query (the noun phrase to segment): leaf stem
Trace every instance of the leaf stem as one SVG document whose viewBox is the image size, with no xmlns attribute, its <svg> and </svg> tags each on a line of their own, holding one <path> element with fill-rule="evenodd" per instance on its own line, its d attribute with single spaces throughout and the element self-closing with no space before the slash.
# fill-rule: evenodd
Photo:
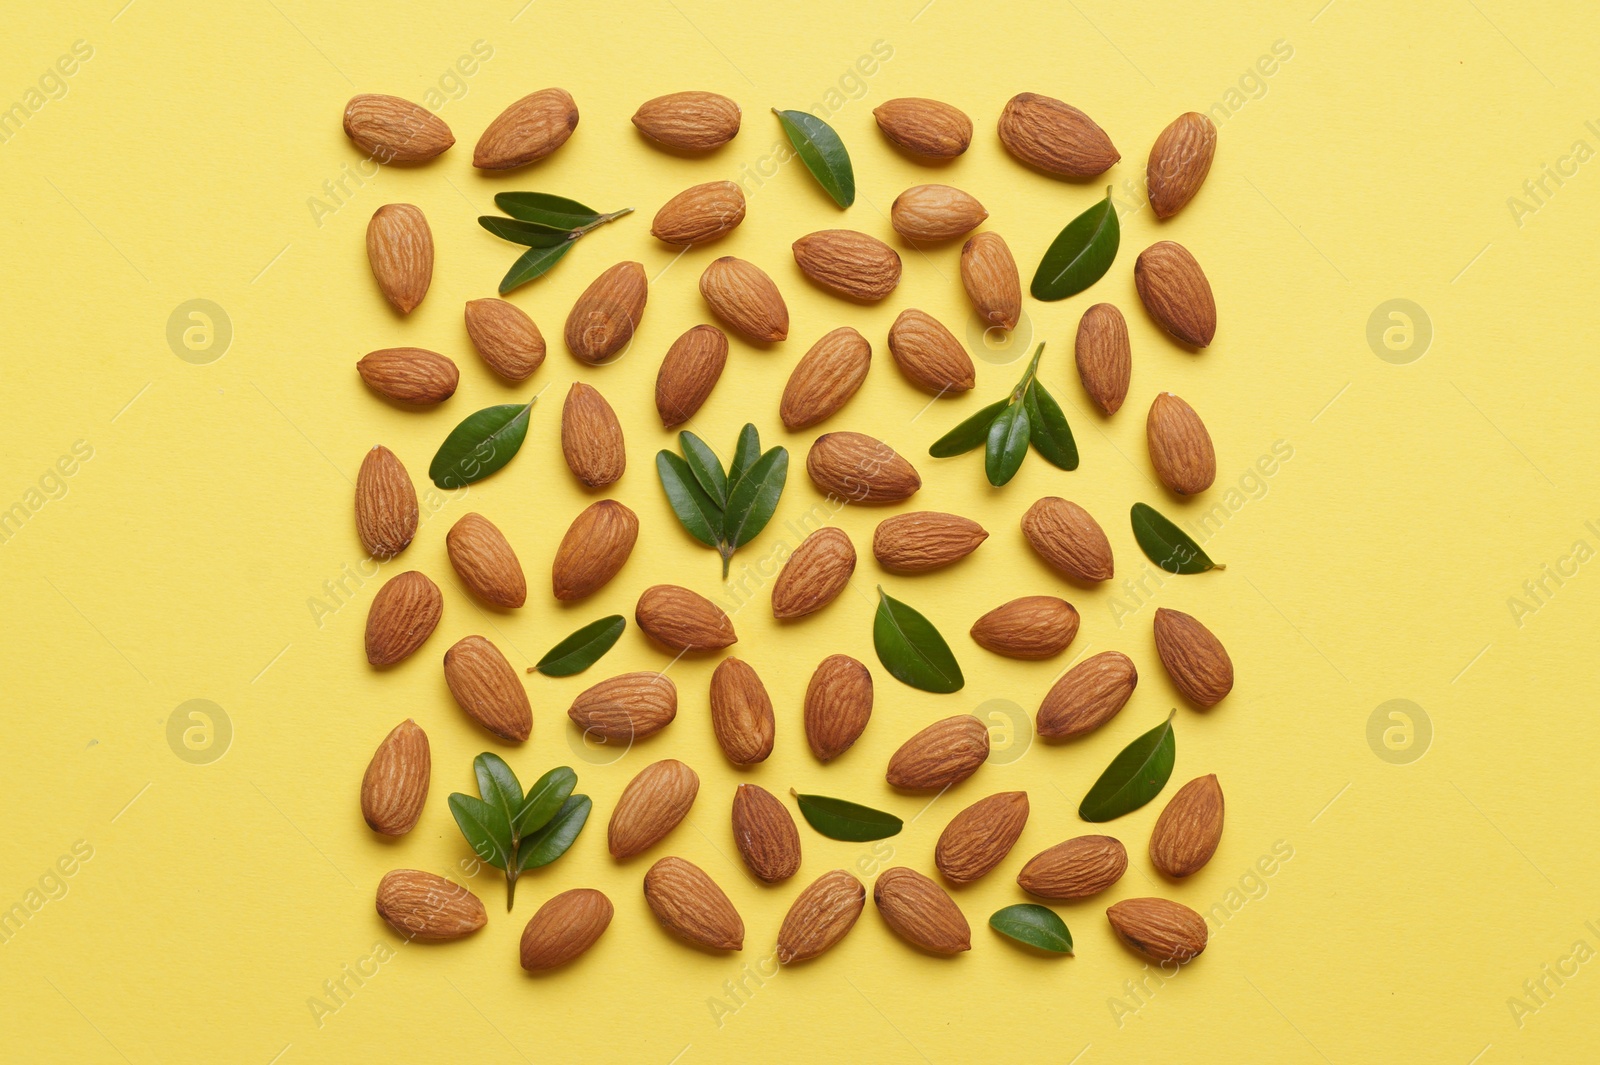
<svg viewBox="0 0 1600 1065">
<path fill-rule="evenodd" d="M 517 865 L 514 846 L 512 860 L 508 862 L 506 873 L 508 895 L 507 896 L 507 913 L 511 912 L 513 908 L 515 889 L 519 871 Z"/>
<path fill-rule="evenodd" d="M 567 235 L 566 240 L 575 240 L 602 225 L 631 213 L 634 209 L 630 207 L 626 207 L 617 211 L 601 215 L 592 222 L 571 230 Z"/>
<path fill-rule="evenodd" d="M 1036 374 L 1037 367 L 1040 361 L 1045 344 L 1041 340 L 1023 376 L 1011 394 L 1011 403 L 1020 401 Z"/>
<path fill-rule="evenodd" d="M 717 548 L 719 554 L 722 560 L 722 578 L 726 580 L 729 574 L 732 557 L 735 549 L 724 541 L 720 543 Z"/>
</svg>

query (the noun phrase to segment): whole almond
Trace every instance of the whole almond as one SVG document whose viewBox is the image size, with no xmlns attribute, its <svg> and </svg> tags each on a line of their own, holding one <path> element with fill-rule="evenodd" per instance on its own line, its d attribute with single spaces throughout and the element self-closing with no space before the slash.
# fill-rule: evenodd
<svg viewBox="0 0 1600 1065">
<path fill-rule="evenodd" d="M 547 88 L 528 95 L 515 102 L 491 122 L 477 142 L 472 163 L 477 169 L 500 170 L 517 168 L 547 157 L 568 140 L 579 121 L 578 109 L 571 95 L 561 88 Z"/>
<path fill-rule="evenodd" d="M 732 830 L 736 845 L 744 861 L 754 876 L 768 884 L 781 882 L 797 872 L 801 861 L 801 843 L 793 817 L 781 801 L 759 785 L 742 783 L 737 786 L 732 806 Z"/>
<path fill-rule="evenodd" d="M 939 838 L 935 853 L 935 864 L 944 876 L 958 884 L 972 883 L 994 869 L 1011 851 L 1027 822 L 1030 808 L 1026 791 L 1011 791 L 992 795 L 965 808 L 950 821 Z"/>
<path fill-rule="evenodd" d="M 1049 174 L 1070 177 L 1089 177 L 1105 172 L 1121 158 L 1103 129 L 1081 111 L 1060 100 L 1032 93 L 1015 95 L 1007 104 L 999 120 L 998 132 L 1003 145 L 1018 159 Z"/>
<path fill-rule="evenodd" d="M 731 140 L 740 131 L 741 113 L 738 104 L 726 96 L 704 91 L 683 91 L 654 98 L 641 105 L 632 118 L 633 124 L 651 140 L 674 149 L 697 152 L 713 149 Z"/>
<path fill-rule="evenodd" d="M 1009 247 L 1000 235 L 991 231 L 977 234 L 968 240 L 963 247 L 960 259 L 960 268 L 963 286 L 978 316 L 987 326 L 1009 331 L 1017 326 L 1021 313 L 1021 289 L 1019 272 Z"/>
<path fill-rule="evenodd" d="M 729 347 L 726 335 L 716 327 L 702 324 L 692 327 L 673 342 L 661 364 L 655 385 L 655 403 L 664 428 L 673 428 L 691 419 L 708 399 L 726 364 Z"/>
<path fill-rule="evenodd" d="M 367 385 L 380 394 L 397 402 L 416 405 L 431 405 L 448 398 L 455 392 L 459 379 L 459 373 L 455 363 L 446 356 L 421 348 L 400 347 L 377 350 L 369 353 L 357 362 L 358 372 Z"/>
<path fill-rule="evenodd" d="M 581 483 L 591 488 L 608 486 L 620 479 L 626 469 L 626 453 L 621 425 L 613 409 L 597 389 L 583 382 L 574 382 L 564 402 L 561 427 L 562 451 L 568 467 Z"/>
<path fill-rule="evenodd" d="M 1158 608 L 1154 620 L 1154 632 L 1158 655 L 1175 685 L 1185 697 L 1202 707 L 1212 707 L 1231 691 L 1234 681 L 1233 664 L 1222 643 L 1207 627 L 1188 614 L 1165 608 Z"/>
<path fill-rule="evenodd" d="M 936 159 L 947 159 L 962 155 L 970 145 L 973 130 L 972 123 L 965 113 L 950 105 L 932 99 L 908 97 L 892 99 L 876 108 L 873 113 L 879 127 L 892 143 L 911 154 Z"/>
<path fill-rule="evenodd" d="M 402 573 L 385 582 L 374 597 L 369 610 L 365 634 L 365 650 L 369 664 L 380 667 L 391 665 L 408 657 L 418 649 L 433 632 L 442 614 L 442 596 L 437 585 L 421 572 L 412 570 Z"/>
<path fill-rule="evenodd" d="M 1147 443 L 1153 465 L 1161 481 L 1178 494 L 1193 495 L 1205 490 L 1214 482 L 1216 470 L 1215 454 L 1210 436 L 1199 416 L 1188 403 L 1170 392 L 1158 393 L 1147 415 Z"/>
<path fill-rule="evenodd" d="M 546 355 L 546 344 L 541 332 L 531 318 L 514 304 L 499 298 L 482 298 L 466 302 L 465 308 L 465 325 L 472 343 L 484 361 L 496 374 L 510 381 L 524 381 L 542 364 Z"/>
<path fill-rule="evenodd" d="M 396 96 L 381 94 L 359 94 L 347 103 L 343 117 L 343 130 L 355 145 L 381 164 L 415 164 L 435 158 L 454 144 L 455 140 L 447 124 L 435 114 L 422 106 Z"/>
<path fill-rule="evenodd" d="M 408 314 L 424 299 L 431 283 L 434 255 L 431 231 L 421 210 L 411 204 L 388 204 L 379 208 L 370 220 L 366 235 L 367 251 L 372 272 L 383 295 L 402 314 Z"/>
<path fill-rule="evenodd" d="M 874 556 L 884 568 L 896 573 L 909 574 L 925 572 L 951 564 L 970 554 L 987 539 L 989 534 L 976 522 L 958 515 L 929 511 L 902 514 L 883 520 L 876 528 L 873 541 Z"/>
<path fill-rule="evenodd" d="M 922 481 L 913 466 L 885 443 L 860 433 L 850 432 L 835 432 L 822 435 L 814 441 L 807 455 L 807 472 L 817 487 L 846 503 L 878 504 L 902 501 L 917 493 Z"/>
<path fill-rule="evenodd" d="M 1059 497 L 1045 497 L 1034 503 L 1022 518 L 1022 528 L 1026 539 L 1045 561 L 1067 576 L 1086 582 L 1097 582 L 1112 579 L 1113 559 L 1109 542 L 1102 528 L 1082 507 Z"/>
<path fill-rule="evenodd" d="M 845 870 L 837 869 L 824 874 L 804 889 L 791 905 L 781 925 L 777 942 L 777 957 L 785 965 L 810 960 L 831 948 L 851 930 L 865 906 L 865 888 L 857 878 Z"/>
<path fill-rule="evenodd" d="M 545 902 L 526 925 L 520 940 L 520 961 L 523 968 L 531 972 L 541 972 L 565 965 L 592 947 L 608 927 L 614 913 L 612 904 L 603 893 L 595 889 L 579 888 L 559 893 Z"/>
<path fill-rule="evenodd" d="M 625 261 L 616 264 L 599 275 L 577 299 L 567 317 L 564 328 L 565 343 L 575 357 L 592 366 L 604 363 L 626 348 L 640 323 L 648 298 L 648 281 L 641 263 Z"/>
<path fill-rule="evenodd" d="M 417 498 L 407 471 L 392 451 L 380 445 L 372 448 L 364 458 L 357 477 L 355 496 L 355 510 L 358 535 L 365 550 L 375 558 L 385 559 L 395 556 L 407 547 L 416 533 L 419 517 Z"/>
<path fill-rule="evenodd" d="M 1219 844 L 1224 824 L 1224 797 L 1216 776 L 1212 774 L 1191 780 L 1173 796 L 1161 813 L 1152 833 L 1149 851 L 1152 863 L 1162 873 L 1175 878 L 1188 877 L 1208 863 Z"/>
<path fill-rule="evenodd" d="M 943 789 L 964 780 L 979 769 L 990 754 L 990 736 L 982 720 L 968 713 L 934 722 L 907 740 L 891 757 L 885 777 L 892 786 L 909 790 Z"/>
<path fill-rule="evenodd" d="M 970 928 L 959 908 L 946 892 L 929 878 L 904 866 L 886 869 L 875 881 L 873 893 L 874 903 L 887 924 L 901 937 L 916 947 L 939 955 L 954 955 L 970 949 Z"/>
<path fill-rule="evenodd" d="M 608 825 L 608 846 L 613 858 L 626 859 L 644 851 L 666 836 L 686 815 L 697 795 L 699 780 L 695 772 L 682 762 L 672 759 L 665 759 L 649 765 L 630 781 L 621 794 Z"/>
<path fill-rule="evenodd" d="M 636 623 L 647 636 L 675 651 L 705 651 L 722 649 L 737 642 L 737 636 L 726 613 L 718 606 L 699 594 L 681 586 L 661 584 L 648 588 L 640 595 L 635 612 Z"/>
<path fill-rule="evenodd" d="M 856 565 L 856 552 L 847 535 L 838 527 L 825 527 L 809 535 L 788 558 L 773 585 L 772 598 L 773 616 L 778 619 L 791 619 L 815 612 L 834 600 L 847 585 Z"/>
<path fill-rule="evenodd" d="M 888 347 L 895 361 L 905 375 L 919 387 L 940 396 L 970 390 L 975 382 L 975 371 L 970 356 L 951 332 L 941 323 L 925 312 L 915 309 L 905 309 L 896 319 L 888 332 Z"/>
<path fill-rule="evenodd" d="M 745 338 L 758 343 L 776 342 L 786 338 L 789 326 L 788 309 L 777 287 L 766 273 L 748 261 L 725 255 L 709 264 L 701 275 L 699 289 L 705 301 L 715 314 Z"/>
<path fill-rule="evenodd" d="M 647 904 L 662 925 L 691 943 L 713 950 L 742 950 L 744 934 L 743 921 L 727 896 L 701 868 L 679 857 L 669 856 L 659 859 L 645 874 L 643 885 Z"/>
<path fill-rule="evenodd" d="M 390 837 L 403 835 L 414 828 L 423 811 L 429 788 L 431 769 L 430 746 L 425 732 L 409 718 L 394 728 L 376 750 L 365 771 L 361 787 L 361 804 L 364 820 L 373 830 Z"/>
<path fill-rule="evenodd" d="M 1161 241 L 1145 249 L 1137 258 L 1134 272 L 1136 288 L 1147 311 L 1160 326 L 1180 342 L 1202 349 L 1211 343 L 1217 327 L 1217 314 L 1213 294 L 1207 278 L 1192 254 L 1183 246 L 1171 241 Z"/>
<path fill-rule="evenodd" d="M 1038 595 L 1018 598 L 993 609 L 976 621 L 969 632 L 976 643 L 995 653 L 1018 659 L 1042 659 L 1052 657 L 1065 649 L 1077 635 L 1080 622 L 1079 614 L 1071 604 L 1057 597 Z"/>
<path fill-rule="evenodd" d="M 575 518 L 562 539 L 552 565 L 552 590 L 556 600 L 569 601 L 583 598 L 597 591 L 617 575 L 630 556 L 637 539 L 639 525 L 636 513 L 616 500 L 600 500 L 590 505 Z"/>
<path fill-rule="evenodd" d="M 717 239 L 729 233 L 743 221 L 746 211 L 745 197 L 737 184 L 722 179 L 693 186 L 676 195 L 659 209 L 652 223 L 651 234 L 663 242 L 675 246 L 700 245 Z"/>
<path fill-rule="evenodd" d="M 855 328 L 844 326 L 831 331 L 818 340 L 796 365 L 787 382 L 780 404 L 780 416 L 786 428 L 792 431 L 811 426 L 836 413 L 856 392 L 864 381 L 871 364 L 871 345 Z"/>
<path fill-rule="evenodd" d="M 899 283 L 902 267 L 899 255 L 885 243 L 864 233 L 841 228 L 810 233 L 793 243 L 792 250 L 797 265 L 808 278 L 833 293 L 863 302 L 875 302 L 887 296 Z"/>
<path fill-rule="evenodd" d="M 476 931 L 487 923 L 486 912 L 480 900 L 467 889 L 432 873 L 419 870 L 397 869 L 385 874 L 377 887 L 376 908 L 380 916 L 407 939 L 436 941 L 456 939 Z"/>
<path fill-rule="evenodd" d="M 470 591 L 480 599 L 493 605 L 506 608 L 520 608 L 526 601 L 527 587 L 524 573 L 515 553 L 499 528 L 479 513 L 467 513 L 456 522 L 447 535 L 447 551 L 453 568 Z"/>
<path fill-rule="evenodd" d="M 1119 309 L 1107 302 L 1089 307 L 1080 320 L 1075 340 L 1075 357 L 1083 387 L 1095 404 L 1107 415 L 1113 414 L 1123 404 L 1129 388 L 1131 373 L 1131 353 L 1126 321 Z"/>
<path fill-rule="evenodd" d="M 1027 862 L 1017 877 L 1017 883 L 1030 894 L 1049 899 L 1077 899 L 1091 896 L 1109 888 L 1121 878 L 1127 867 L 1128 858 L 1125 846 L 1115 838 L 1102 835 L 1085 835 L 1068 840 L 1042 851 Z"/>
<path fill-rule="evenodd" d="M 710 712 L 714 733 L 727 758 L 736 765 L 745 766 L 763 762 L 772 752 L 775 735 L 775 720 L 771 700 L 757 673 L 748 663 L 736 658 L 726 658 L 717 666 L 710 683 Z"/>
<path fill-rule="evenodd" d="M 835 654 L 823 660 L 814 672 L 808 684 L 804 704 L 804 727 L 808 743 L 814 755 L 823 763 L 840 755 L 855 743 L 869 722 L 873 708 L 874 692 L 872 676 L 862 663 L 847 655 Z"/>
<path fill-rule="evenodd" d="M 597 735 L 601 742 L 626 744 L 655 734 L 672 722 L 677 713 L 677 690 L 671 679 L 656 671 L 640 671 L 618 675 L 599 682 L 579 694 L 569 709 L 568 716 L 582 731 L 584 738 Z"/>
<path fill-rule="evenodd" d="M 1036 719 L 1038 736 L 1048 739 L 1064 739 L 1079 736 L 1098 728 L 1117 714 L 1127 702 L 1139 682 L 1136 667 L 1129 657 L 1117 651 L 1105 651 L 1083 660 L 1058 679 L 1042 700 Z"/>
<path fill-rule="evenodd" d="M 1150 203 L 1158 219 L 1171 218 L 1194 197 L 1208 174 L 1214 157 L 1217 129 L 1208 116 L 1195 112 L 1188 112 L 1181 115 L 1163 130 L 1152 147 L 1147 166 L 1147 188 Z"/>
<path fill-rule="evenodd" d="M 940 184 L 924 184 L 911 187 L 900 194 L 891 206 L 890 219 L 892 227 L 906 240 L 934 242 L 952 239 L 966 234 L 983 222 L 989 213 L 976 198 L 960 189 Z"/>
<path fill-rule="evenodd" d="M 444 656 L 444 671 L 447 684 L 458 705 L 488 731 L 509 741 L 520 742 L 527 740 L 532 728 L 531 708 L 527 694 L 516 674 L 501 652 L 483 636 L 472 635 L 464 638 L 451 647 Z"/>
<path fill-rule="evenodd" d="M 1205 920 L 1199 913 L 1176 902 L 1159 898 L 1137 898 L 1119 901 L 1107 909 L 1107 916 L 1117 936 L 1130 948 L 1158 962 L 1184 964 L 1204 951 L 1209 933 Z"/>
</svg>

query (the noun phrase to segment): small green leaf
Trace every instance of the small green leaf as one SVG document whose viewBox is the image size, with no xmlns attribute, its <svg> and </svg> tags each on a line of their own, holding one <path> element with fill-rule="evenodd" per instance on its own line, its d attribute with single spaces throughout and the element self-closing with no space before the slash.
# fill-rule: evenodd
<svg viewBox="0 0 1600 1065">
<path fill-rule="evenodd" d="M 731 487 L 736 484 L 761 455 L 759 432 L 753 424 L 747 423 L 741 431 L 736 444 L 733 461 L 730 465 L 728 475 L 728 482 Z"/>
<path fill-rule="evenodd" d="M 776 447 L 762 455 L 739 480 L 730 497 L 724 522 L 723 541 L 736 550 L 759 534 L 772 517 L 786 482 L 788 455 L 786 448 Z"/>
<path fill-rule="evenodd" d="M 1131 523 L 1136 539 L 1149 559 L 1167 572 L 1175 574 L 1195 574 L 1214 569 L 1226 569 L 1224 565 L 1213 562 L 1195 541 L 1168 519 L 1146 504 L 1136 502 L 1131 509 Z"/>
<path fill-rule="evenodd" d="M 950 693 L 960 690 L 964 684 L 962 672 L 950 648 L 938 630 L 922 615 L 907 605 L 888 596 L 879 586 L 880 601 L 874 621 L 874 644 L 880 661 L 893 676 L 912 687 L 935 693 Z"/>
<path fill-rule="evenodd" d="M 479 225 L 492 234 L 505 240 L 531 247 L 550 247 L 572 239 L 568 229 L 499 216 L 485 215 L 478 218 Z"/>
<path fill-rule="evenodd" d="M 505 870 L 512 861 L 513 849 L 509 824 L 496 810 L 483 800 L 461 793 L 452 793 L 448 799 L 448 805 L 462 833 L 478 858 L 496 868 Z"/>
<path fill-rule="evenodd" d="M 528 192 L 503 192 L 495 196 L 496 206 L 513 218 L 567 231 L 594 223 L 602 217 L 601 213 L 573 200 L 548 194 Z"/>
<path fill-rule="evenodd" d="M 685 529 L 700 542 L 712 547 L 718 547 L 723 519 L 722 511 L 700 485 L 684 459 L 668 450 L 661 450 L 657 456 L 658 475 L 674 512 Z"/>
<path fill-rule="evenodd" d="M 1048 461 L 1062 469 L 1070 471 L 1078 468 L 1079 456 L 1072 432 L 1061 407 L 1036 378 L 1030 383 L 1026 396 L 1030 421 L 1030 433 L 1033 446 Z"/>
<path fill-rule="evenodd" d="M 928 450 L 931 457 L 951 457 L 965 453 L 985 444 L 990 427 L 996 419 L 1009 405 L 1009 397 L 984 407 L 938 439 Z"/>
<path fill-rule="evenodd" d="M 1042 301 L 1060 300 L 1087 289 L 1105 274 L 1115 258 L 1120 240 L 1120 226 L 1109 186 L 1106 197 L 1074 219 L 1061 231 L 1042 258 L 1031 286 L 1032 296 Z"/>
<path fill-rule="evenodd" d="M 1134 740 L 1116 756 L 1085 796 L 1079 808 L 1080 818 L 1090 822 L 1105 822 L 1142 807 L 1159 793 L 1170 777 L 1175 762 L 1174 709 L 1165 722 Z"/>
<path fill-rule="evenodd" d="M 831 839 L 852 842 L 866 842 L 892 837 L 902 830 L 903 824 L 901 819 L 890 814 L 844 800 L 816 795 L 800 794 L 791 790 L 805 819 L 818 832 Z"/>
<path fill-rule="evenodd" d="M 592 802 L 587 795 L 573 795 L 567 798 L 553 818 L 543 827 L 523 839 L 518 851 L 518 871 L 541 867 L 554 861 L 569 849 L 585 825 L 592 807 Z"/>
<path fill-rule="evenodd" d="M 533 668 L 542 674 L 553 677 L 569 676 L 584 671 L 612 648 L 626 628 L 625 618 L 621 615 L 610 615 L 585 625 L 572 633 L 550 649 Z"/>
<path fill-rule="evenodd" d="M 576 240 L 567 240 L 547 247 L 531 247 L 516 260 L 498 286 L 499 293 L 503 295 L 526 283 L 541 277 L 575 246 Z"/>
<path fill-rule="evenodd" d="M 729 480 L 717 456 L 699 437 L 689 431 L 682 431 L 679 435 L 683 457 L 698 483 L 720 509 L 727 509 Z"/>
<path fill-rule="evenodd" d="M 774 108 L 774 112 L 805 166 L 840 207 L 847 208 L 853 203 L 856 190 L 852 166 L 848 153 L 837 133 L 825 122 L 806 112 L 791 110 L 785 111 Z"/>
<path fill-rule="evenodd" d="M 1031 424 L 1026 404 L 1022 402 L 1011 402 L 989 428 L 986 445 L 985 468 L 988 479 L 993 486 L 1004 486 L 1017 473 L 1029 447 Z"/>
<path fill-rule="evenodd" d="M 507 763 L 499 756 L 490 752 L 485 752 L 474 758 L 473 767 L 479 791 L 483 801 L 493 808 L 512 828 L 512 837 L 516 835 L 514 827 L 517 814 L 523 803 L 523 795 L 521 785 Z"/>
<path fill-rule="evenodd" d="M 992 928 L 1015 941 L 1053 953 L 1070 954 L 1074 951 L 1071 936 L 1065 922 L 1052 910 L 1039 904 L 1023 903 L 1005 907 L 993 914 L 988 922 Z"/>
<path fill-rule="evenodd" d="M 542 829 L 554 818 L 573 791 L 578 778 L 570 767 L 562 766 L 548 771 L 529 789 L 526 797 L 512 820 L 513 829 L 522 841 L 520 851 L 528 848 L 527 838 Z"/>
<path fill-rule="evenodd" d="M 524 442 L 535 397 L 526 404 L 504 404 L 479 410 L 459 423 L 441 445 L 429 467 L 429 477 L 438 488 L 453 489 L 473 483 L 499 470 L 515 455 Z"/>
</svg>

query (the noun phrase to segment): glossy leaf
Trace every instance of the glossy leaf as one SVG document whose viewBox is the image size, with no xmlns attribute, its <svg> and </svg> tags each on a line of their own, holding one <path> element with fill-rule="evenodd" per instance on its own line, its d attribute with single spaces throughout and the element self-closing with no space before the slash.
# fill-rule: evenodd
<svg viewBox="0 0 1600 1065">
<path fill-rule="evenodd" d="M 731 492 L 724 521 L 723 540 L 731 548 L 737 549 L 758 535 L 771 519 L 785 485 L 788 466 L 788 451 L 781 447 L 775 447 L 767 452 L 750 467 Z"/>
<path fill-rule="evenodd" d="M 806 112 L 790 110 L 785 111 L 774 108 L 774 112 L 801 160 L 818 182 L 840 207 L 847 208 L 853 203 L 856 191 L 852 165 L 847 151 L 835 130 L 824 121 Z"/>
<path fill-rule="evenodd" d="M 548 823 L 522 840 L 519 848 L 517 867 L 519 871 L 541 867 L 554 861 L 568 850 L 584 827 L 593 805 L 588 795 L 571 795 L 564 801 L 555 815 Z"/>
<path fill-rule="evenodd" d="M 1030 419 L 1030 436 L 1033 447 L 1048 461 L 1062 469 L 1070 471 L 1078 468 L 1079 457 L 1074 437 L 1061 406 L 1036 379 L 1030 383 L 1026 396 Z"/>
<path fill-rule="evenodd" d="M 553 677 L 566 677 L 583 671 L 592 665 L 613 647 L 626 628 L 626 619 L 621 615 L 611 615 L 597 620 L 581 627 L 552 647 L 533 668 L 542 674 Z"/>
<path fill-rule="evenodd" d="M 817 795 L 799 794 L 792 791 L 805 820 L 817 831 L 830 839 L 853 842 L 867 842 L 891 837 L 900 832 L 903 826 L 902 820 L 894 815 L 844 800 Z"/>
<path fill-rule="evenodd" d="M 1106 197 L 1071 221 L 1054 240 L 1042 259 L 1031 285 L 1032 296 L 1042 301 L 1060 300 L 1087 289 L 1105 274 L 1114 261 L 1120 241 L 1120 225 L 1109 187 Z"/>
<path fill-rule="evenodd" d="M 1175 737 L 1173 729 L 1174 709 L 1165 722 L 1134 740 L 1119 753 L 1091 788 L 1080 805 L 1079 814 L 1084 821 L 1105 822 L 1138 809 L 1156 797 L 1169 779 L 1175 763 Z"/>
<path fill-rule="evenodd" d="M 495 205 L 512 218 L 564 230 L 570 230 L 594 223 L 602 217 L 601 213 L 575 201 L 554 195 L 532 192 L 502 192 L 495 196 Z"/>
<path fill-rule="evenodd" d="M 516 260 L 498 286 L 498 290 L 502 295 L 540 277 L 550 269 L 575 246 L 576 240 L 566 240 L 547 247 L 531 247 Z"/>
<path fill-rule="evenodd" d="M 562 766 L 548 771 L 530 788 L 512 823 L 520 841 L 519 850 L 528 849 L 528 837 L 545 827 L 557 814 L 577 785 L 577 776 L 570 767 Z"/>
<path fill-rule="evenodd" d="M 462 833 L 478 858 L 496 868 L 506 869 L 513 859 L 513 845 L 511 840 L 509 823 L 489 804 L 478 798 L 461 793 L 452 793 L 448 799 L 448 805 Z"/>
<path fill-rule="evenodd" d="M 1131 509 L 1131 521 L 1134 534 L 1141 548 L 1150 560 L 1167 572 L 1174 574 L 1195 574 L 1214 569 L 1225 569 L 1224 565 L 1213 562 L 1195 541 L 1168 519 L 1146 504 L 1136 502 Z"/>
<path fill-rule="evenodd" d="M 1024 944 L 1054 953 L 1070 954 L 1074 951 L 1071 936 L 1065 923 L 1056 912 L 1040 904 L 1024 903 L 1005 907 L 993 914 L 989 920 L 990 926 L 1007 937 Z"/>
<path fill-rule="evenodd" d="M 893 676 L 912 687 L 935 693 L 950 693 L 960 690 L 964 684 L 962 672 L 949 646 L 933 624 L 911 607 L 890 597 L 879 587 L 880 601 L 874 621 L 874 644 L 880 661 Z"/>
<path fill-rule="evenodd" d="M 478 217 L 479 225 L 492 234 L 505 240 L 532 247 L 549 247 L 572 239 L 569 229 L 498 216 L 487 215 Z"/>
<path fill-rule="evenodd" d="M 525 404 L 504 404 L 479 410 L 459 423 L 441 445 L 429 467 L 429 477 L 438 488 L 455 489 L 476 482 L 502 468 L 520 449 L 526 436 L 531 409 L 537 397 Z"/>
<path fill-rule="evenodd" d="M 705 442 L 691 432 L 685 431 L 679 433 L 680 445 L 683 457 L 696 480 L 719 508 L 726 509 L 730 483 L 719 459 Z"/>
<path fill-rule="evenodd" d="M 499 756 L 490 752 L 484 752 L 474 759 L 473 768 L 480 795 L 485 803 L 494 808 L 498 817 L 503 818 L 506 824 L 512 828 L 512 838 L 516 837 L 514 827 L 523 802 L 522 788 L 514 773 L 506 762 Z"/>
<path fill-rule="evenodd" d="M 996 419 L 1009 405 L 1009 397 L 986 406 L 960 423 L 929 446 L 930 457 L 951 457 L 962 454 L 984 445 L 987 440 L 990 427 Z"/>
<path fill-rule="evenodd" d="M 730 485 L 736 484 L 761 455 L 760 439 L 758 430 L 753 424 L 747 423 L 741 431 L 736 444 L 733 461 L 729 467 L 728 480 Z"/>
<path fill-rule="evenodd" d="M 1029 447 L 1031 424 L 1026 404 L 1022 402 L 1011 402 L 994 421 L 989 430 L 986 443 L 985 470 L 990 483 L 995 486 L 1004 486 L 1017 473 Z"/>
<path fill-rule="evenodd" d="M 670 504 L 680 522 L 691 535 L 707 546 L 718 547 L 723 519 L 722 511 L 700 485 L 685 460 L 669 451 L 663 450 L 657 454 L 657 472 Z"/>
</svg>

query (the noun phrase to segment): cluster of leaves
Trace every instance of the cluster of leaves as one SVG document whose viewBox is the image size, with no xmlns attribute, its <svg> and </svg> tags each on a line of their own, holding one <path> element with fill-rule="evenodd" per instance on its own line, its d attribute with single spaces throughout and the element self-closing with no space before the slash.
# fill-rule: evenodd
<svg viewBox="0 0 1600 1065">
<path fill-rule="evenodd" d="M 505 872 L 507 883 L 507 911 L 512 909 L 516 882 L 522 872 L 552 863 L 570 848 L 587 821 L 592 804 L 588 796 L 572 794 L 578 780 L 572 769 L 562 766 L 543 774 L 525 794 L 516 776 L 504 759 L 485 751 L 474 760 L 473 767 L 481 798 L 453 792 L 447 802 L 464 837 L 480 860 Z"/>
<path fill-rule="evenodd" d="M 929 449 L 930 456 L 941 458 L 962 454 L 982 446 L 985 450 L 985 471 L 991 485 L 1001 486 L 1009 482 L 1019 469 L 1030 445 L 1055 466 L 1065 470 L 1074 470 L 1080 465 L 1076 443 L 1061 407 L 1037 379 L 1037 370 L 1044 346 L 1041 342 L 1022 377 L 1006 397 L 979 410 L 936 441 Z"/>
<path fill-rule="evenodd" d="M 657 471 L 672 509 L 686 530 L 698 541 L 717 550 L 722 559 L 722 575 L 726 579 L 734 552 L 761 532 L 774 513 L 787 479 L 788 451 L 780 445 L 762 453 L 757 428 L 747 422 L 738 438 L 731 463 L 726 470 L 711 448 L 691 432 L 680 432 L 681 456 L 663 448 L 657 455 Z"/>
<path fill-rule="evenodd" d="M 632 212 L 632 207 L 609 213 L 601 213 L 576 201 L 554 195 L 530 192 L 507 192 L 495 195 L 495 203 L 508 217 L 487 215 L 478 217 L 479 224 L 493 235 L 528 248 L 514 263 L 499 285 L 499 293 L 504 294 L 543 275 L 565 256 L 582 236 L 604 224 Z"/>
</svg>

